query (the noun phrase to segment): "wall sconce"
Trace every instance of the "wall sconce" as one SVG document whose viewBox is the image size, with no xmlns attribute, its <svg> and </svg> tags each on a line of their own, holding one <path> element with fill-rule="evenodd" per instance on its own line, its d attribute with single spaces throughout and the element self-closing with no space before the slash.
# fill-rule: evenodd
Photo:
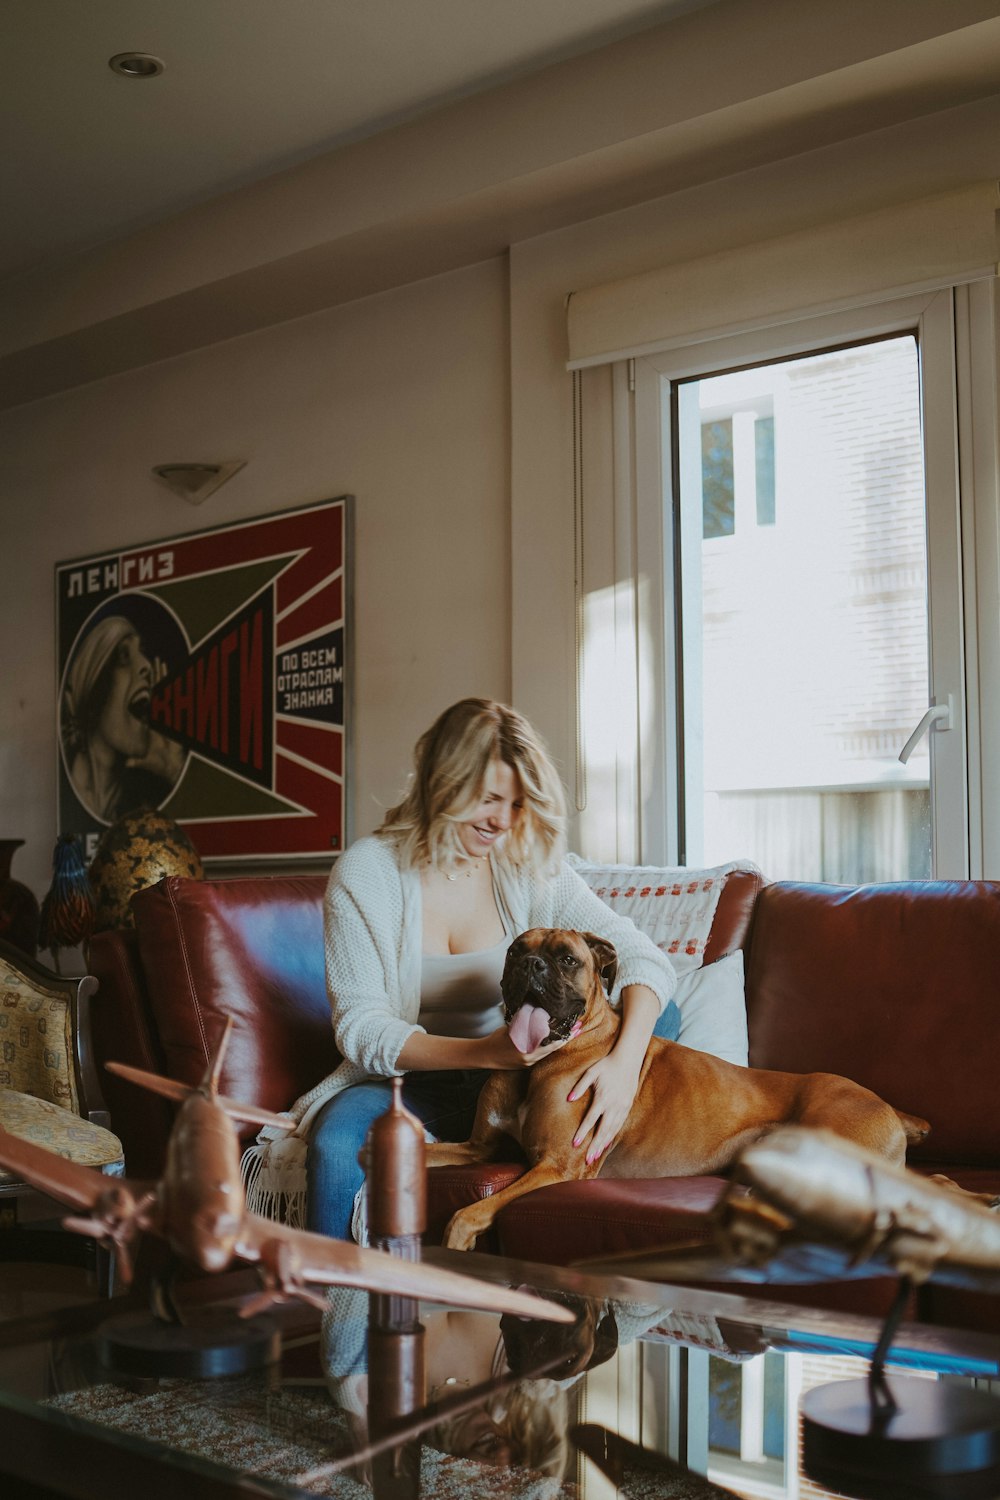
<svg viewBox="0 0 1000 1500">
<path fill-rule="evenodd" d="M 246 464 L 246 459 L 224 463 L 177 463 L 157 465 L 152 468 L 153 475 L 173 492 L 193 505 L 199 505 Z"/>
</svg>

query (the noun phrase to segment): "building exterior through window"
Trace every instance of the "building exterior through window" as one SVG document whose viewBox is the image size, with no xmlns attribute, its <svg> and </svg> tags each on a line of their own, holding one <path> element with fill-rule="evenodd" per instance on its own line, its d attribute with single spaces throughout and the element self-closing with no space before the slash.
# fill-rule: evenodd
<svg viewBox="0 0 1000 1500">
<path fill-rule="evenodd" d="M 928 740 L 924 738 L 905 766 L 898 753 L 928 704 L 927 553 L 918 360 L 916 338 L 904 335 L 690 381 L 679 424 L 682 525 L 689 528 L 686 571 L 682 577 L 683 705 L 687 751 L 685 802 L 688 864 L 722 862 L 736 850 L 783 877 L 847 882 L 929 877 L 931 870 Z"/>
</svg>

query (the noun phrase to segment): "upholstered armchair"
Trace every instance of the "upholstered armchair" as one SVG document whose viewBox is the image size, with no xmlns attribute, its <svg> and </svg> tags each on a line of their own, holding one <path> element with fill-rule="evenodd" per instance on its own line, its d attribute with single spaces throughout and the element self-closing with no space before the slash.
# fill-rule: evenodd
<svg viewBox="0 0 1000 1500">
<path fill-rule="evenodd" d="M 61 977 L 25 955 L 22 951 L 0 940 L 0 1125 L 11 1133 L 112 1176 L 122 1174 L 124 1167 L 122 1144 L 108 1128 L 109 1121 L 90 1046 L 89 1002 L 97 983 L 92 977 Z M 12 1173 L 0 1168 L 0 1258 L 27 1258 L 52 1252 L 52 1238 L 29 1228 L 30 1224 L 58 1217 L 64 1212 Z M 98 1257 L 99 1277 L 107 1279 L 107 1259 Z M 73 1242 L 77 1237 L 59 1234 L 62 1241 Z"/>
</svg>

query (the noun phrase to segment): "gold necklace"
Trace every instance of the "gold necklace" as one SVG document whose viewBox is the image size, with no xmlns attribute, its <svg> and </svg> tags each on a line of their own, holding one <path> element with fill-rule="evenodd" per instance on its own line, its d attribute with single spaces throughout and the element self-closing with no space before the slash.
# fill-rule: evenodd
<svg viewBox="0 0 1000 1500">
<path fill-rule="evenodd" d="M 486 862 L 488 856 L 476 857 L 476 862 L 467 869 L 460 869 L 453 871 L 445 872 L 446 878 L 449 882 L 453 882 L 461 878 L 472 878 L 476 872 L 478 867 Z"/>
</svg>

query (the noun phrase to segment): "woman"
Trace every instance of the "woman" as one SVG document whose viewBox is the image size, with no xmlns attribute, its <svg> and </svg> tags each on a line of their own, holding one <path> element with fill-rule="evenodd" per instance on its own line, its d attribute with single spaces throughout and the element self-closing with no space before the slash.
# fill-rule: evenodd
<svg viewBox="0 0 1000 1500">
<path fill-rule="evenodd" d="M 512 709 L 486 699 L 468 698 L 447 709 L 417 743 L 412 783 L 374 835 L 357 841 L 337 862 L 326 890 L 325 925 L 327 980 L 341 1067 L 295 1104 L 296 1136 L 283 1142 L 267 1128 L 246 1161 L 250 1206 L 301 1223 L 303 1192 L 308 1227 L 337 1237 L 350 1239 L 355 1198 L 363 1176 L 356 1160 L 372 1121 L 389 1106 L 389 1077 L 405 1073 L 404 1102 L 439 1140 L 467 1139 L 482 1082 L 489 1070 L 528 1068 L 564 1042 L 520 1054 L 510 1040 L 502 1020 L 500 982 L 507 946 L 520 932 L 536 926 L 593 930 L 617 946 L 622 1025 L 613 1051 L 578 1077 L 569 1097 L 591 1096 L 574 1144 L 592 1161 L 610 1145 L 631 1107 L 650 1034 L 676 983 L 670 963 L 631 922 L 614 914 L 563 861 L 564 805 L 561 785 L 547 752 L 524 718 Z M 303 1175 L 302 1145 L 309 1140 Z"/>
<path fill-rule="evenodd" d="M 123 616 L 106 616 L 87 633 L 74 658 L 68 674 L 63 699 L 62 724 L 68 775 L 78 798 L 90 813 L 106 824 L 143 802 L 162 803 L 183 769 L 183 750 L 150 726 L 151 693 L 157 677 L 132 622 Z"/>
<path fill-rule="evenodd" d="M 531 1378 L 531 1372 L 517 1371 L 518 1380 L 495 1388 L 513 1373 L 506 1353 L 502 1322 L 489 1313 L 428 1307 L 421 1309 L 421 1351 L 428 1404 L 464 1397 L 471 1387 L 485 1388 L 475 1404 L 448 1417 L 442 1417 L 423 1437 L 429 1447 L 450 1455 L 468 1457 L 496 1467 L 528 1469 L 561 1481 L 567 1467 L 569 1411 L 567 1390 L 583 1373 L 575 1370 L 569 1379 Z M 345 1414 L 354 1449 L 365 1449 L 370 1439 L 368 1419 L 370 1395 L 364 1347 L 367 1324 L 367 1294 L 335 1288 L 322 1323 L 321 1344 L 323 1368 L 331 1399 Z M 372 1483 L 369 1463 L 356 1476 Z M 345 1374 L 345 1359 L 353 1353 L 355 1359 Z"/>
</svg>

